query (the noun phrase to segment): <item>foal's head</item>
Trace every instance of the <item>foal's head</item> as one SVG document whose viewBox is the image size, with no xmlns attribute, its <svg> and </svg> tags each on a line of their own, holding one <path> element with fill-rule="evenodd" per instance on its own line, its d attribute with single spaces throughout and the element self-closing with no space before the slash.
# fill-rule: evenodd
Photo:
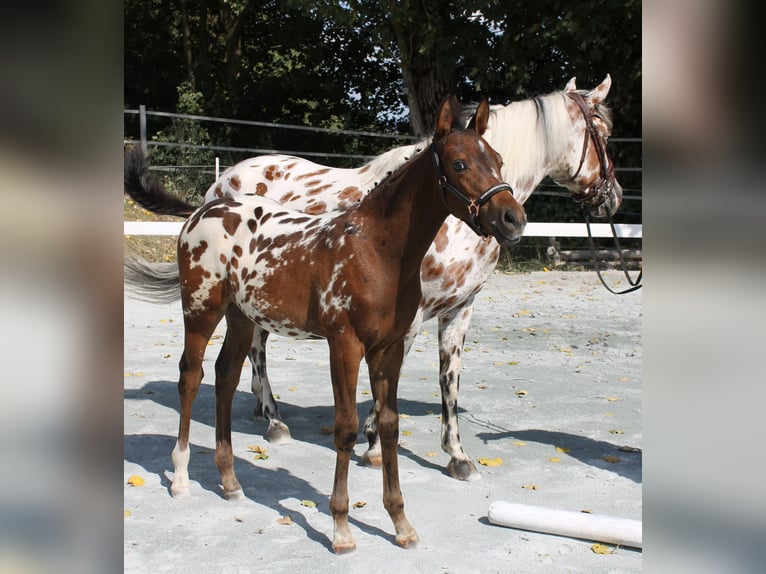
<svg viewBox="0 0 766 574">
<path fill-rule="evenodd" d="M 477 234 L 495 237 L 499 243 L 507 245 L 517 243 L 522 235 L 527 219 L 524 209 L 515 199 L 509 185 L 502 182 L 500 174 L 503 158 L 480 136 L 486 131 L 490 108 L 485 98 L 479 105 L 467 128 L 463 129 L 459 122 L 460 112 L 459 105 L 453 96 L 442 102 L 436 121 L 432 150 L 443 190 L 445 203 L 450 213 L 467 223 Z"/>
</svg>

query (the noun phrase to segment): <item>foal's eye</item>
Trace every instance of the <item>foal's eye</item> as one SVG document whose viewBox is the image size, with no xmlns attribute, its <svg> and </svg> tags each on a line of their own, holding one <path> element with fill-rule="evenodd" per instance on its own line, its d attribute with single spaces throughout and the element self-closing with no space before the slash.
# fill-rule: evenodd
<svg viewBox="0 0 766 574">
<path fill-rule="evenodd" d="M 467 166 L 466 165 L 463 160 L 456 160 L 453 164 L 453 169 L 458 172 L 461 171 L 465 170 Z"/>
</svg>

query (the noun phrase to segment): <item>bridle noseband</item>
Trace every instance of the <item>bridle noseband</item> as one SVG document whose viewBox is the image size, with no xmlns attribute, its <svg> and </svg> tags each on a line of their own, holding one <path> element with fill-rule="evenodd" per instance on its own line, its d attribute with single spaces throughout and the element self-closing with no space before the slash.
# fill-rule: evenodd
<svg viewBox="0 0 766 574">
<path fill-rule="evenodd" d="M 470 198 L 453 185 L 448 182 L 442 168 L 440 159 L 435 149 L 434 143 L 432 142 L 430 148 L 431 153 L 442 192 L 442 201 L 447 208 L 447 192 L 451 193 L 456 198 L 466 205 L 469 217 L 466 222 L 473 231 L 480 236 L 486 238 L 491 236 L 481 229 L 479 221 L 479 209 L 497 194 L 503 191 L 508 190 L 513 196 L 513 191 L 510 185 L 506 183 L 501 183 L 491 187 L 485 191 L 476 199 Z"/>
<path fill-rule="evenodd" d="M 581 156 L 577 171 L 572 177 L 573 182 L 582 169 L 586 155 L 589 141 L 592 141 L 599 161 L 599 180 L 591 187 L 590 191 L 575 198 L 579 202 L 597 206 L 605 203 L 614 185 L 615 179 L 614 166 L 609 164 L 604 143 L 592 121 L 600 115 L 586 103 L 583 96 L 576 92 L 567 92 L 567 96 L 571 98 L 579 107 L 585 121 L 585 131 Z"/>
</svg>

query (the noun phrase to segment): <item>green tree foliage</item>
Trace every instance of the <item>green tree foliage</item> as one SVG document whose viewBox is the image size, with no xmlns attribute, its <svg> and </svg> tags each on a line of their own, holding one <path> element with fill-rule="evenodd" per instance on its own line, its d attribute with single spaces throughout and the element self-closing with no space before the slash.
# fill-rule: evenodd
<svg viewBox="0 0 766 574">
<path fill-rule="evenodd" d="M 499 104 L 563 88 L 569 77 L 576 76 L 579 87 L 594 87 L 609 73 L 614 83 L 608 100 L 614 110 L 614 137 L 639 137 L 641 132 L 641 6 L 639 0 L 482 0 L 386 0 L 382 1 L 234 0 L 125 0 L 125 106 L 134 109 L 141 103 L 154 110 L 183 110 L 193 104 L 204 115 L 321 127 L 421 135 L 430 130 L 438 103 L 445 94 L 455 93 L 466 102 L 484 95 Z M 194 135 L 188 126 L 152 119 L 152 129 L 169 139 L 172 134 L 226 146 L 334 153 L 377 154 L 397 144 L 393 141 L 288 130 L 207 124 Z M 558 202 L 534 195 L 528 206 L 537 221 L 575 213 L 567 199 Z M 625 144 L 609 148 L 620 166 L 641 166 L 641 145 Z M 640 190 L 639 174 L 621 173 L 620 178 L 627 190 Z M 137 126 L 126 124 L 126 136 L 136 137 Z M 243 158 L 223 157 L 226 164 Z M 331 159 L 323 162 L 338 165 L 343 160 Z"/>
</svg>

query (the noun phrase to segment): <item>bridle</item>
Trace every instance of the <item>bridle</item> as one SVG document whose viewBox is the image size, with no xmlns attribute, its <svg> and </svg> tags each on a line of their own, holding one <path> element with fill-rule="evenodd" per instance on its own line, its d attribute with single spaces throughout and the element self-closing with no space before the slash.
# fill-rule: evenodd
<svg viewBox="0 0 766 574">
<path fill-rule="evenodd" d="M 597 118 L 601 119 L 597 112 L 586 103 L 583 96 L 576 92 L 567 92 L 567 96 L 571 98 L 577 105 L 582 113 L 585 124 L 585 131 L 583 139 L 583 145 L 578 169 L 572 177 L 573 181 L 577 178 L 584 164 L 589 142 L 592 141 L 599 163 L 599 179 L 587 192 L 574 198 L 579 202 L 590 205 L 600 205 L 606 202 L 615 182 L 614 166 L 608 161 L 605 144 L 598 132 L 593 120 Z"/>
<path fill-rule="evenodd" d="M 479 217 L 480 208 L 488 202 L 497 194 L 503 191 L 508 190 L 513 196 L 513 191 L 510 185 L 504 182 L 491 187 L 482 193 L 477 199 L 473 199 L 467 196 L 456 187 L 447 181 L 446 176 L 443 171 L 440 159 L 435 149 L 434 143 L 432 142 L 430 148 L 431 153 L 442 193 L 442 199 L 446 209 L 447 205 L 447 193 L 450 193 L 465 205 L 466 205 L 469 217 L 466 222 L 473 231 L 480 236 L 486 238 L 492 236 L 483 231 L 480 226 Z"/>
<path fill-rule="evenodd" d="M 618 238 L 613 220 L 611 211 L 606 209 L 614 240 L 615 247 L 618 251 L 621 269 L 630 287 L 620 291 L 616 291 L 608 285 L 602 275 L 596 254 L 596 249 L 591 230 L 590 214 L 586 205 L 600 205 L 606 202 L 615 182 L 614 166 L 609 164 L 603 139 L 599 135 L 592 119 L 601 116 L 586 103 L 582 95 L 576 92 L 567 92 L 568 96 L 576 103 L 582 112 L 585 124 L 585 131 L 583 145 L 579 166 L 572 178 L 573 181 L 579 174 L 583 166 L 589 141 L 592 141 L 599 160 L 599 180 L 593 185 L 589 191 L 575 198 L 581 205 L 582 214 L 587 228 L 589 246 L 591 250 L 594 267 L 601 282 L 607 290 L 614 294 L 626 294 L 642 288 L 642 269 L 635 279 L 630 277 Z"/>
</svg>

